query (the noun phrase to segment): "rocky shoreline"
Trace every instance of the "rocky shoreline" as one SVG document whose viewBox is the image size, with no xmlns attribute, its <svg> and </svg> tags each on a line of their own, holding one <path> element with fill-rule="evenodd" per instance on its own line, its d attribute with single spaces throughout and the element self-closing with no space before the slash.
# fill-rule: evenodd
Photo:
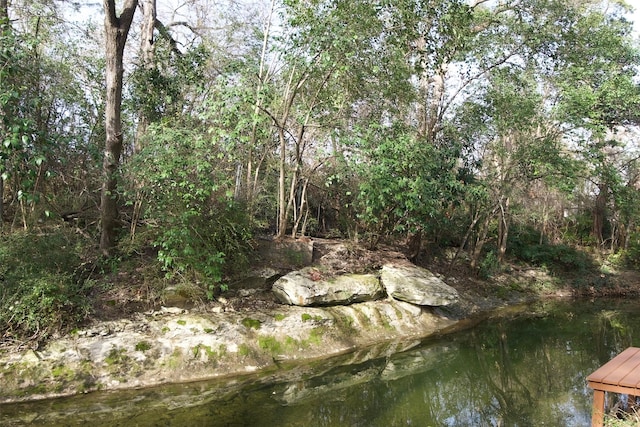
<svg viewBox="0 0 640 427">
<path fill-rule="evenodd" d="M 280 286 L 268 285 L 248 289 L 241 286 L 225 298 L 220 298 L 217 303 L 189 309 L 177 306 L 166 306 L 117 320 L 101 321 L 49 342 L 41 348 L 0 353 L 0 404 L 78 394 L 101 390 L 121 390 L 236 376 L 252 373 L 274 371 L 287 364 L 301 364 L 376 346 L 368 357 L 376 357 L 381 352 L 398 351 L 407 343 L 467 325 L 466 321 L 501 307 L 521 302 L 522 298 L 507 300 L 464 293 L 435 300 L 428 298 L 420 305 L 391 297 L 399 289 L 385 291 L 382 299 L 345 297 L 351 304 L 298 306 L 278 303 L 271 289 Z M 337 246 L 328 251 L 323 247 L 321 258 L 307 253 L 310 244 L 295 242 L 295 252 L 288 246 L 285 250 L 271 251 L 261 261 L 270 266 L 282 264 L 276 258 L 284 253 L 306 261 L 293 272 L 321 290 L 345 281 L 335 280 L 352 274 L 379 278 L 390 263 L 401 268 L 415 268 L 400 253 L 388 253 L 381 259 L 358 264 L 348 260 L 341 252 L 344 248 Z M 355 267 L 365 265 L 367 270 L 365 275 Z M 436 280 L 435 276 L 426 273 L 426 280 Z M 444 307 L 433 307 L 434 300 Z M 333 294 L 343 295 L 343 288 Z M 317 274 L 325 275 L 321 281 Z"/>
</svg>

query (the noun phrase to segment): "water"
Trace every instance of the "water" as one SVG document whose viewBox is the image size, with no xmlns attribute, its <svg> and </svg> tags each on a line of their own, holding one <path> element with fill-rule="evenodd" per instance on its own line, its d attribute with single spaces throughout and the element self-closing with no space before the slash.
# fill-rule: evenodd
<svg viewBox="0 0 640 427">
<path fill-rule="evenodd" d="M 282 372 L 233 380 L 170 386 L 144 390 L 104 393 L 25 404 L 0 406 L 0 425 L 97 426 L 416 426 L 585 426 L 590 424 L 591 390 L 586 387 L 586 376 L 628 346 L 640 346 L 640 302 L 608 300 L 598 302 L 560 302 L 536 304 L 524 312 L 486 321 L 468 330 L 425 341 L 407 351 L 355 364 L 345 364 L 353 355 Z"/>
</svg>

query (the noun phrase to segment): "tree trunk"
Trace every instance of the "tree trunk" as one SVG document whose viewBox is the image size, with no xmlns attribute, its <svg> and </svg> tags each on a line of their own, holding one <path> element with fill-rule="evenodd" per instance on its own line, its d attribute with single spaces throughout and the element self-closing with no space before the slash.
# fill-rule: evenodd
<svg viewBox="0 0 640 427">
<path fill-rule="evenodd" d="M 504 199 L 504 203 L 500 203 L 500 219 L 498 233 L 498 262 L 503 263 L 506 252 L 510 221 L 509 217 L 510 215 L 510 199 L 511 198 L 507 197 Z"/>
<path fill-rule="evenodd" d="M 156 4 L 156 0 L 142 0 L 143 19 L 141 26 L 141 51 L 142 67 L 153 67 L 155 55 L 154 46 L 154 31 L 156 23 L 157 11 Z"/>
<path fill-rule="evenodd" d="M 292 104 L 296 96 L 297 92 L 304 82 L 305 78 L 301 79 L 294 88 L 292 85 L 295 74 L 295 66 L 290 75 L 285 91 L 285 104 L 280 121 L 274 119 L 274 123 L 278 129 L 278 133 L 280 149 L 279 176 L 278 220 L 277 237 L 279 239 L 284 237 L 286 233 L 287 223 L 287 215 L 286 180 L 286 144 L 285 127 L 287 123 Z"/>
<path fill-rule="evenodd" d="M 258 75 L 258 83 L 256 89 L 256 98 L 254 106 L 254 115 L 248 150 L 245 191 L 245 199 L 248 203 L 251 216 L 253 216 L 253 211 L 254 199 L 257 186 L 256 183 L 258 177 L 261 162 L 255 164 L 254 158 L 258 143 L 257 139 L 258 122 L 257 118 L 262 108 L 262 88 L 267 77 L 267 73 L 265 69 L 267 52 L 272 22 L 272 17 L 275 10 L 275 0 L 272 0 L 268 15 L 265 21 L 263 40 Z M 254 183 L 252 186 L 252 178 Z"/>
<path fill-rule="evenodd" d="M 283 128 L 281 125 L 278 130 L 280 145 L 280 157 L 278 195 L 279 193 L 278 204 L 279 209 L 278 214 L 278 223 L 277 238 L 283 238 L 286 232 L 287 213 L 286 210 L 287 209 L 286 202 L 286 182 L 285 180 L 286 174 L 285 170 L 286 166 L 286 141 Z"/>
<path fill-rule="evenodd" d="M 10 31 L 8 11 L 8 0 L 0 0 L 0 35 L 4 36 Z M 2 163 L 0 166 L 0 232 L 3 228 L 4 208 L 4 186 L 5 182 L 2 174 L 5 172 L 6 164 Z M 5 112 L 4 108 L 0 107 L 0 141 L 4 140 L 6 136 L 5 119 L 6 112 Z M 4 68 L 4 64 L 0 62 L 0 67 Z"/>
<path fill-rule="evenodd" d="M 4 180 L 0 174 L 0 232 L 1 230 L 2 232 L 4 220 L 3 222 L 4 214 Z M 1 171 L 3 169 L 1 168 L 0 168 Z"/>
<path fill-rule="evenodd" d="M 103 182 L 101 194 L 101 229 L 100 250 L 107 256 L 111 254 L 116 245 L 116 228 L 118 217 L 117 194 L 117 179 L 123 142 L 121 115 L 122 92 L 123 86 L 123 58 L 126 41 L 138 1 L 134 0 L 126 0 L 120 18 L 116 14 L 115 0 L 104 0 L 105 19 L 106 59 L 106 88 L 105 127 L 106 137 L 103 164 Z"/>
<path fill-rule="evenodd" d="M 484 244 L 486 243 L 488 231 L 491 220 L 491 215 L 487 215 L 479 231 L 472 251 L 471 252 L 471 260 L 470 264 L 472 269 L 476 269 L 478 265 Z"/>
<path fill-rule="evenodd" d="M 479 209 L 473 213 L 473 218 L 470 225 L 469 225 L 465 234 L 463 238 L 454 255 L 449 264 L 448 270 L 451 271 L 460 254 L 464 249 L 467 245 L 472 233 L 481 217 Z"/>
<path fill-rule="evenodd" d="M 296 217 L 292 229 L 292 238 L 296 239 L 298 230 L 299 229 L 301 220 L 305 217 L 305 222 L 308 215 L 308 204 L 306 200 L 307 196 L 307 191 L 309 180 L 307 176 L 303 181 L 300 198 L 300 204 L 296 208 Z M 303 226 L 303 230 L 301 233 L 303 237 L 305 233 L 304 230 L 304 223 Z"/>
<path fill-rule="evenodd" d="M 142 0 L 142 4 L 143 18 L 141 26 L 141 39 L 140 54 L 141 62 L 140 66 L 148 70 L 152 70 L 155 65 L 154 30 L 157 16 L 156 0 Z M 138 122 L 136 131 L 136 135 L 134 147 L 134 153 L 138 153 L 143 149 L 142 140 L 147 131 L 151 121 L 146 110 L 142 107 L 138 114 Z"/>
<path fill-rule="evenodd" d="M 606 184 L 599 184 L 599 193 L 596 198 L 593 216 L 593 235 L 597 242 L 599 246 L 604 242 L 604 238 L 603 233 L 606 211 L 606 207 L 608 196 L 608 188 Z"/>
</svg>

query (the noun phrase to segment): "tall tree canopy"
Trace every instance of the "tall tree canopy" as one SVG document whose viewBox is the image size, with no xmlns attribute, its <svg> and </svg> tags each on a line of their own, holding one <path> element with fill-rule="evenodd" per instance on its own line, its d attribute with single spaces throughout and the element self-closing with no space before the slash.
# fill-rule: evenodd
<svg viewBox="0 0 640 427">
<path fill-rule="evenodd" d="M 469 251 L 474 265 L 490 252 L 503 261 L 524 229 L 535 229 L 540 240 L 592 243 L 615 250 L 627 247 L 636 233 L 638 186 L 638 50 L 625 2 L 542 0 L 473 1 L 285 0 L 207 2 L 191 0 L 178 7 L 149 0 L 103 1 L 104 26 L 78 21 L 70 6 L 44 1 L 0 3 L 1 44 L 0 61 L 0 215 L 4 226 L 31 228 L 41 221 L 82 219 L 83 231 L 98 238 L 103 254 L 116 254 L 121 243 L 141 238 L 158 249 L 165 269 L 187 269 L 191 265 L 216 265 L 206 276 L 220 279 L 242 246 L 233 239 L 247 240 L 250 231 L 285 236 L 302 234 L 365 237 L 372 246 L 389 236 L 410 239 L 418 255 L 423 241 Z M 200 234 L 207 223 L 227 232 Z"/>
</svg>

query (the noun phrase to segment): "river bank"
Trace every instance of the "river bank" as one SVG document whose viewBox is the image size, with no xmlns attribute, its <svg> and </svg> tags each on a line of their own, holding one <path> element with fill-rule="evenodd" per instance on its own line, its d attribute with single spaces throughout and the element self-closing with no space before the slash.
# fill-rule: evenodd
<svg viewBox="0 0 640 427">
<path fill-rule="evenodd" d="M 65 398 L 3 405 L 0 414 L 0 425 L 66 427 L 87 425 L 109 427 L 120 426 L 225 426 L 246 425 L 303 427 L 317 425 L 341 427 L 345 425 L 391 426 L 402 425 L 540 425 L 576 427 L 590 425 L 592 395 L 585 378 L 606 360 L 634 342 L 638 338 L 639 301 L 616 298 L 584 299 L 544 300 L 498 312 L 494 316 L 464 330 L 419 340 L 369 347 L 336 357 L 301 363 L 284 363 L 276 370 L 191 383 L 175 383 L 152 388 L 99 392 Z"/>
<path fill-rule="evenodd" d="M 260 281 L 254 279 L 238 283 L 227 293 L 211 303 L 194 305 L 167 295 L 165 305 L 114 318 L 97 318 L 86 327 L 52 340 L 38 348 L 4 351 L 0 356 L 0 380 L 3 384 L 0 401 L 4 403 L 64 396 L 101 390 L 117 390 L 156 386 L 163 384 L 233 377 L 251 373 L 276 371 L 285 365 L 298 365 L 359 350 L 358 360 L 378 357 L 402 350 L 423 338 L 465 327 L 497 310 L 514 306 L 520 303 L 546 297 L 568 297 L 579 294 L 568 288 L 550 287 L 551 276 L 539 269 L 512 270 L 489 281 L 459 274 L 441 275 L 445 282 L 457 289 L 460 297 L 457 303 L 446 307 L 421 307 L 391 298 L 330 307 L 301 307 L 278 304 L 270 289 L 270 278 L 279 271 L 296 269 L 306 265 L 315 266 L 327 276 L 363 271 L 375 272 L 386 262 L 408 262 L 402 253 L 389 249 L 373 252 L 336 242 L 315 242 L 304 241 L 276 249 L 270 244 L 263 250 L 259 270 L 271 269 Z"/>
</svg>

